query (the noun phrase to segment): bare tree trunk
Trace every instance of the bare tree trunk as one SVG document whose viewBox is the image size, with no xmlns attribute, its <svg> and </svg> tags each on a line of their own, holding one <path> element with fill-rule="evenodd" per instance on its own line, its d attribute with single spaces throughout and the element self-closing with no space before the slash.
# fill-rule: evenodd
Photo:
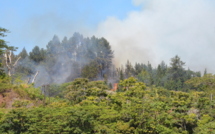
<svg viewBox="0 0 215 134">
<path fill-rule="evenodd" d="M 39 71 L 38 70 L 32 80 L 32 82 L 33 84 L 35 80 L 37 75 L 38 75 Z"/>
<path fill-rule="evenodd" d="M 4 55 L 7 69 L 8 69 L 8 76 L 12 76 L 11 75 L 12 68 L 13 70 L 19 60 L 21 59 L 21 56 L 16 60 L 14 64 L 12 64 L 11 55 L 12 55 L 12 51 L 9 50 L 7 50 Z M 7 52 L 9 51 L 9 53 Z"/>
<path fill-rule="evenodd" d="M 9 64 L 11 64 L 11 54 L 12 54 L 10 50 L 8 56 L 9 60 Z"/>
<path fill-rule="evenodd" d="M 13 65 L 13 67 L 15 67 L 17 63 L 21 58 L 21 56 L 19 57 L 18 58 Z"/>
<path fill-rule="evenodd" d="M 7 52 L 4 54 L 7 70 L 8 68 L 8 75 L 11 76 L 11 69 L 8 63 L 8 59 Z M 9 59 L 9 61 L 10 61 L 10 60 Z"/>
</svg>

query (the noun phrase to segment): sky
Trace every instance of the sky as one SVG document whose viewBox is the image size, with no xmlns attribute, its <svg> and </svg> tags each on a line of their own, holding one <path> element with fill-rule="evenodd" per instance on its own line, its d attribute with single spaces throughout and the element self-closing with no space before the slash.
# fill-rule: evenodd
<svg viewBox="0 0 215 134">
<path fill-rule="evenodd" d="M 68 36 L 68 37 L 72 36 L 74 32 L 79 32 L 84 35 L 91 35 L 93 30 L 97 27 L 97 25 L 103 21 L 105 21 L 108 16 L 112 16 L 116 17 L 120 19 L 124 19 L 129 11 L 134 10 L 138 10 L 142 8 L 133 5 L 132 1 L 126 0 L 77 0 L 38 0 L 11 0 L 3 1 L 5 0 L 0 0 L 0 4 L 1 6 L 0 10 L 1 16 L 0 27 L 7 28 L 11 32 L 6 39 L 10 42 L 10 45 L 18 46 L 21 50 L 24 46 L 29 51 L 36 45 L 44 47 L 52 38 L 55 34 L 61 37 Z"/>
<path fill-rule="evenodd" d="M 209 73 L 215 73 L 215 1 L 211 0 L 29 0 L 0 0 L 0 27 L 6 28 L 11 31 L 5 39 L 9 45 L 19 47 L 18 52 L 25 47 L 28 52 L 35 46 L 45 47 L 55 34 L 62 40 L 64 36 L 71 37 L 74 32 L 78 32 L 87 37 L 93 36 L 106 38 L 114 51 L 114 63 L 119 66 L 129 60 L 134 64 L 135 62 L 144 63 L 150 62 L 155 68 L 162 60 L 169 64 L 171 58 L 177 55 L 186 63 L 185 67 L 195 71 L 202 71 L 206 68 Z"/>
</svg>

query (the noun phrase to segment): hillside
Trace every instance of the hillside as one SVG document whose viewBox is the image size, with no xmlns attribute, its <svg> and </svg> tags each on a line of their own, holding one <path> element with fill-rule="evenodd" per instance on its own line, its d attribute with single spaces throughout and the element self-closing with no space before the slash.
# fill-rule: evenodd
<svg viewBox="0 0 215 134">
<path fill-rule="evenodd" d="M 210 97 L 210 92 L 190 90 L 189 92 L 173 91 L 157 87 L 148 87 L 143 83 L 132 77 L 131 77 L 120 82 L 116 92 L 111 91 L 103 81 L 90 81 L 87 79 L 80 78 L 68 83 L 53 86 L 56 88 L 50 88 L 49 91 L 57 89 L 61 91 L 60 96 L 51 97 L 47 95 L 46 96 L 40 95 L 40 89 L 33 88 L 31 85 L 23 84 L 17 85 L 1 93 L 1 96 L 7 95 L 3 98 L 7 105 L 0 105 L 2 106 L 0 114 L 0 132 L 3 133 L 78 133 L 76 134 L 85 133 L 122 133 L 157 134 L 163 133 L 167 134 L 180 133 L 214 133 L 215 128 L 214 105 L 215 107 L 214 99 Z M 214 77 L 204 76 L 209 79 L 214 81 Z M 197 81 L 192 79 L 186 83 L 193 85 L 192 80 Z M 204 89 L 210 91 L 209 87 Z"/>
<path fill-rule="evenodd" d="M 0 97 L 0 133 L 20 134 L 21 133 L 45 134 L 49 133 L 56 134 L 88 134 L 92 133 L 101 134 L 151 134 L 193 134 L 198 133 L 202 134 L 215 133 L 215 89 L 215 75 L 207 73 L 207 69 L 203 74 L 184 68 L 185 64 L 178 55 L 170 59 L 170 66 L 163 62 L 156 67 L 152 67 L 151 63 L 137 63 L 133 66 L 129 60 L 124 66 L 117 69 L 112 62 L 113 54 L 110 45 L 105 38 L 95 38 L 97 37 L 85 38 L 76 32 L 69 40 L 65 37 L 61 42 L 56 35 L 48 44 L 45 49 L 37 46 L 28 54 L 25 49 L 17 55 L 12 52 L 17 49 L 15 47 L 7 46 L 5 40 L 0 40 Z M 5 29 L 0 29 L 0 36 L 4 36 Z"/>
<path fill-rule="evenodd" d="M 11 109 L 12 108 L 25 107 L 27 108 L 35 106 L 42 104 L 42 99 L 43 101 L 44 96 L 40 90 L 41 89 L 35 88 L 34 89 L 33 85 L 23 84 L 25 83 L 15 84 L 10 84 L 10 79 L 6 78 L 2 78 L 2 79 L 6 79 L 6 81 L 3 81 L 8 83 L 4 83 L 3 84 L 1 80 L 1 84 L 0 101 L 0 107 L 3 108 Z"/>
</svg>

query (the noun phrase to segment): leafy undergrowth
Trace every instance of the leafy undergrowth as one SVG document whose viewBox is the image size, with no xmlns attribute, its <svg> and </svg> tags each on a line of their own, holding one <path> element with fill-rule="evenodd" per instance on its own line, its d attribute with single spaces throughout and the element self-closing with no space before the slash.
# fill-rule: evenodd
<svg viewBox="0 0 215 134">
<path fill-rule="evenodd" d="M 208 96 L 207 92 L 202 92 L 192 91 L 188 92 L 176 91 L 171 91 L 163 88 L 155 87 L 146 87 L 144 83 L 138 82 L 135 78 L 130 78 L 119 82 L 119 90 L 113 94 L 105 91 L 108 89 L 102 81 L 93 82 L 79 78 L 70 83 L 54 86 L 54 92 L 58 87 L 61 91 L 61 97 L 45 97 L 40 93 L 38 88 L 34 88 L 30 85 L 22 84 L 16 85 L 12 91 L 17 94 L 20 99 L 13 102 L 13 105 L 11 109 L 2 108 L 0 111 L 0 133 L 42 133 L 87 134 L 93 133 L 98 134 L 134 134 L 175 134 L 180 133 L 185 134 L 202 133 L 200 134 L 215 133 L 215 116 L 214 118 L 215 105 L 214 101 Z M 39 101 L 41 102 L 35 106 L 35 103 Z M 34 106 L 28 106 L 33 102 Z"/>
<path fill-rule="evenodd" d="M 0 79 L 0 87 L 1 85 L 0 92 L 0 107 L 3 108 L 9 108 L 26 107 L 30 107 L 34 106 L 39 105 L 41 104 L 44 97 L 38 88 L 34 88 L 33 85 L 21 83 L 17 84 L 11 84 L 11 81 L 8 77 Z"/>
<path fill-rule="evenodd" d="M 36 88 L 31 85 L 27 84 L 21 84 L 19 85 L 14 87 L 14 91 L 22 98 L 34 100 L 42 100 L 43 98 L 43 96 L 39 88 Z"/>
</svg>

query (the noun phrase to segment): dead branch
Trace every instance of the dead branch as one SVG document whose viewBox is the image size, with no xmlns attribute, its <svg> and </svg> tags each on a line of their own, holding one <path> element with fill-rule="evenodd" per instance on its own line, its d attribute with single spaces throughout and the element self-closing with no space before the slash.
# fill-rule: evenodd
<svg viewBox="0 0 215 134">
<path fill-rule="evenodd" d="M 35 80 L 37 75 L 38 75 L 39 71 L 38 70 L 32 80 L 32 82 L 33 84 Z"/>
<path fill-rule="evenodd" d="M 21 58 L 21 56 L 19 57 L 18 58 L 13 65 L 13 67 L 15 67 L 17 63 Z"/>
</svg>

